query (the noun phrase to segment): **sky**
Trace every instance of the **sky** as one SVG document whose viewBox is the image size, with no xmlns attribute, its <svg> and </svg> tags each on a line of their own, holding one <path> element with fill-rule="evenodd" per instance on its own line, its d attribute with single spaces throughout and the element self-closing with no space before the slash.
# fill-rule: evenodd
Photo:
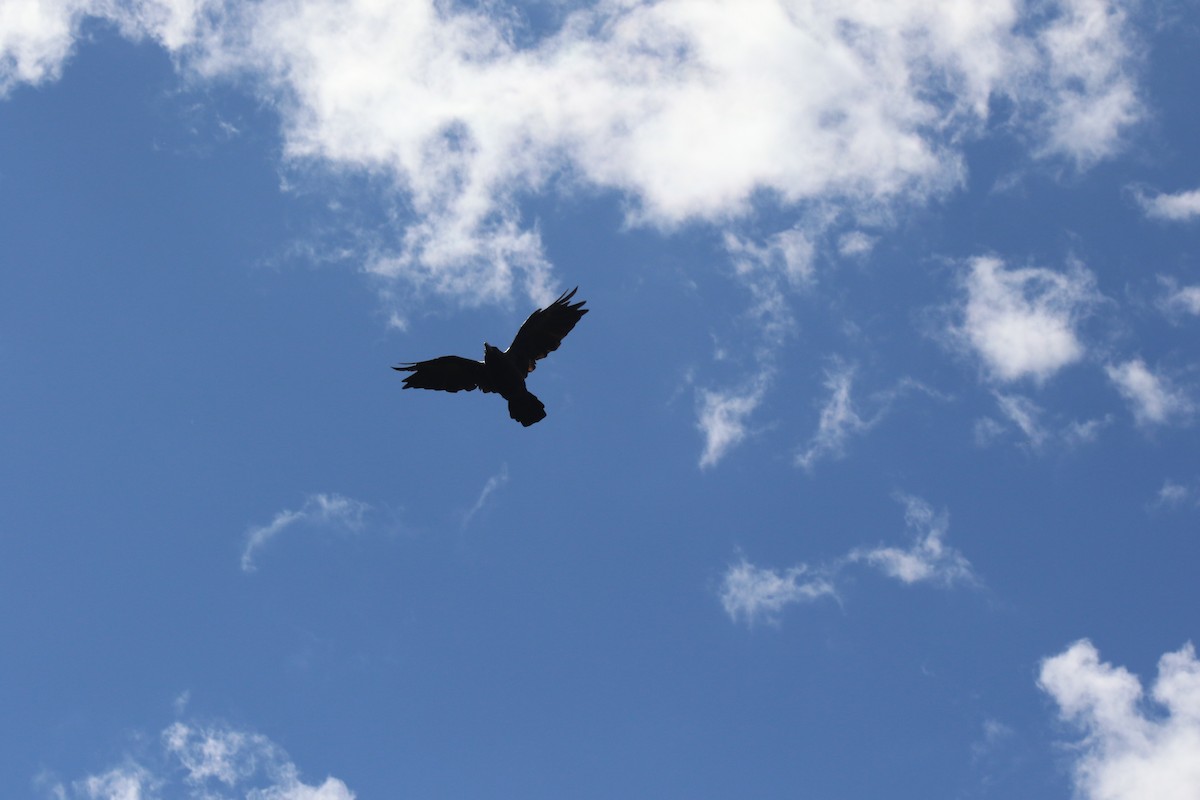
<svg viewBox="0 0 1200 800">
<path fill-rule="evenodd" d="M 325 800 L 416 798 L 1200 799 L 1200 582 L 1200 145 L 1200 8 L 1185 0 L 529 0 L 0 0 L 0 794 L 4 798 Z M 404 391 L 394 364 L 506 345 L 528 314 L 575 286 L 590 312 L 528 380 L 549 416 L 523 429 L 493 394 Z"/>
</svg>

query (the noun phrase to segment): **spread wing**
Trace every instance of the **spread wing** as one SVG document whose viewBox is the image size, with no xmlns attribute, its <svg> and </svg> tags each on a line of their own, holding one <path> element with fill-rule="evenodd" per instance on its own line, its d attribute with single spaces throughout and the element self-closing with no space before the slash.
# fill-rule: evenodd
<svg viewBox="0 0 1200 800">
<path fill-rule="evenodd" d="M 569 303 L 577 288 L 564 293 L 547 308 L 535 310 L 520 328 L 507 352 L 519 363 L 527 364 L 527 371 L 534 370 L 536 360 L 544 358 L 559 347 L 561 342 L 588 310 L 583 308 L 585 300 L 573 304 Z"/>
<path fill-rule="evenodd" d="M 392 368 L 396 370 L 411 372 L 404 379 L 404 389 L 415 388 L 453 392 L 475 390 L 484 379 L 484 363 L 457 356 L 449 355 L 424 361 L 402 364 Z"/>
</svg>

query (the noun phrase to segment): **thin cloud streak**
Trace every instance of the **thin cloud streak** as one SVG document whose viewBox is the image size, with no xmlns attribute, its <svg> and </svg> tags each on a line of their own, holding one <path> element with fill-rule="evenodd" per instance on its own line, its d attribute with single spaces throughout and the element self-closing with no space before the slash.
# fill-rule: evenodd
<svg viewBox="0 0 1200 800">
<path fill-rule="evenodd" d="M 1046 411 L 1030 398 L 1023 395 L 994 391 L 993 395 L 1000 413 L 1008 425 L 991 417 L 980 418 L 975 425 L 975 441 L 980 447 L 991 445 L 994 441 L 1015 428 L 1023 437 L 1022 446 L 1033 452 L 1040 452 L 1055 444 L 1069 448 L 1096 441 L 1102 430 L 1113 422 L 1113 416 L 1109 414 L 1099 418 L 1048 423 L 1044 419 Z"/>
<path fill-rule="evenodd" d="M 476 502 L 465 514 L 462 523 L 462 529 L 466 529 L 475 515 L 483 508 L 493 493 L 506 484 L 509 479 L 507 463 L 503 463 L 498 473 L 487 480 Z"/>
<path fill-rule="evenodd" d="M 309 496 L 299 510 L 285 510 L 278 512 L 268 525 L 249 528 L 240 562 L 242 571 L 249 573 L 257 569 L 254 559 L 257 552 L 269 542 L 291 528 L 302 525 L 334 530 L 357 531 L 362 528 L 364 517 L 371 509 L 370 505 L 341 495 L 320 493 Z"/>
</svg>

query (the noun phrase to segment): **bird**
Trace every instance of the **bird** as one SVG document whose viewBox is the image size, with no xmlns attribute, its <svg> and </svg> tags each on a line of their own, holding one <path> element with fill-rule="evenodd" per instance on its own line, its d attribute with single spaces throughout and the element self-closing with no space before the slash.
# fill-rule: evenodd
<svg viewBox="0 0 1200 800">
<path fill-rule="evenodd" d="M 559 348 L 562 341 L 588 311 L 583 307 L 586 301 L 570 302 L 577 291 L 578 287 L 561 295 L 545 309 L 535 309 L 520 327 L 508 349 L 503 351 L 488 343 L 484 342 L 484 357 L 481 362 L 452 354 L 422 361 L 401 363 L 392 369 L 409 373 L 404 379 L 404 389 L 414 388 L 454 392 L 479 389 L 485 393 L 498 393 L 507 401 L 510 417 L 526 428 L 547 417 L 544 404 L 526 388 L 526 379 L 536 368 L 536 362 Z"/>
</svg>

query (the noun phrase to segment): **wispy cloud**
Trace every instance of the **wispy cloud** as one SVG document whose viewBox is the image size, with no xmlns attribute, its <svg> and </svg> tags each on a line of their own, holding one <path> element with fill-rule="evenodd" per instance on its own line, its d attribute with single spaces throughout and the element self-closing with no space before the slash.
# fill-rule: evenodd
<svg viewBox="0 0 1200 800">
<path fill-rule="evenodd" d="M 159 752 L 138 760 L 127 758 L 120 764 L 104 771 L 67 783 L 44 780 L 52 796 L 60 800 L 137 800 L 155 797 L 185 797 L 212 800 L 240 797 L 268 800 L 353 800 L 355 795 L 340 779 L 329 777 L 319 784 L 307 784 L 282 748 L 263 735 L 222 725 L 205 726 L 176 722 L 161 733 Z"/>
<path fill-rule="evenodd" d="M 1196 800 L 1200 791 L 1200 689 L 1200 664 L 1190 643 L 1177 651 L 1161 656 L 1151 693 L 1154 703 L 1167 713 L 1151 710 L 1144 698 L 1140 679 L 1123 668 L 1101 662 L 1096 647 L 1086 639 L 1074 643 L 1063 652 L 1042 662 L 1037 685 L 1057 703 L 1061 719 L 1076 726 L 1085 736 L 1071 747 L 1075 792 L 1085 800 L 1143 800 L 1148 797 L 1165 800 Z"/>
<path fill-rule="evenodd" d="M 984 447 L 1014 428 L 1023 436 L 1023 445 L 1036 452 L 1051 443 L 1071 447 L 1094 441 L 1098 438 L 1100 431 L 1113 421 L 1112 415 L 1086 420 L 1073 420 L 1065 423 L 1045 420 L 1046 411 L 1030 398 L 1019 394 L 995 391 L 994 396 L 1004 422 L 986 416 L 976 422 L 975 431 L 976 443 Z"/>
<path fill-rule="evenodd" d="M 1136 195 L 1140 204 L 1148 217 L 1168 221 L 1188 221 L 1200 217 L 1200 189 L 1171 194 L 1167 193 L 1157 193 L 1150 195 L 1140 192 Z"/>
<path fill-rule="evenodd" d="M 1200 482 L 1194 481 L 1190 485 L 1169 479 L 1165 479 L 1151 506 L 1157 508 L 1175 508 L 1194 500 L 1200 504 Z"/>
<path fill-rule="evenodd" d="M 1033 142 L 1034 154 L 1086 165 L 1119 151 L 1123 134 L 1141 118 L 1133 29 L 1116 0 L 1057 0 L 1034 7 L 1008 0 L 980 0 L 945 14 L 925 0 L 839 4 L 656 2 L 590 3 L 563 13 L 561 27 L 536 38 L 507 15 L 488 16 L 492 4 L 451 4 L 425 0 L 382 4 L 368 0 L 268 0 L 251 4 L 204 0 L 9 0 L 0 10 L 0 91 L 58 76 L 86 16 L 107 17 L 130 37 L 156 40 L 194 80 L 236 78 L 279 111 L 284 155 L 291 164 L 392 175 L 390 200 L 413 213 L 397 215 L 394 231 L 362 247 L 372 272 L 422 289 L 484 299 L 506 296 L 515 286 L 541 300 L 548 290 L 549 268 L 536 228 L 522 218 L 519 198 L 575 183 L 616 191 L 626 197 L 630 223 L 671 229 L 691 220 L 720 225 L 757 215 L 754 198 L 769 197 L 786 210 L 828 201 L 843 209 L 922 203 L 962 185 L 964 145 L 986 128 L 991 98 L 1009 96 L 1023 112 L 1013 121 Z M 848 241 L 848 250 L 861 252 L 862 239 Z"/>
<path fill-rule="evenodd" d="M 1194 403 L 1184 391 L 1173 386 L 1168 379 L 1151 371 L 1141 359 L 1133 359 L 1124 363 L 1106 366 L 1105 370 L 1110 380 L 1130 405 L 1136 422 L 1140 425 L 1160 425 L 1175 420 L 1187 419 L 1195 409 Z"/>
<path fill-rule="evenodd" d="M 905 522 L 913 538 L 908 547 L 879 546 L 870 548 L 855 548 L 848 553 L 823 565 L 813 566 L 801 563 L 784 570 L 755 566 L 742 557 L 726 571 L 721 585 L 720 598 L 723 608 L 733 621 L 752 625 L 758 622 L 776 622 L 781 611 L 788 606 L 825 597 L 838 597 L 838 578 L 845 569 L 854 565 L 867 565 L 907 585 L 927 582 L 947 587 L 958 584 L 977 585 L 978 580 L 967 559 L 944 541 L 948 531 L 948 517 L 945 512 L 937 513 L 924 500 L 908 495 L 898 495 L 905 508 Z"/>
<path fill-rule="evenodd" d="M 901 495 L 899 499 L 905 505 L 905 522 L 913 537 L 912 543 L 906 548 L 883 546 L 855 549 L 848 557 L 849 561 L 866 563 L 880 570 L 885 574 L 907 584 L 929 581 L 948 586 L 958 583 L 973 583 L 976 579 L 968 560 L 955 549 L 946 545 L 944 541 L 948 531 L 948 514 L 935 512 L 925 501 L 913 496 Z"/>
<path fill-rule="evenodd" d="M 492 494 L 507 483 L 509 479 L 507 463 L 503 463 L 499 472 L 488 479 L 482 489 L 478 498 L 473 506 L 465 513 L 462 524 L 463 530 L 469 525 L 473 517 L 481 510 Z"/>
<path fill-rule="evenodd" d="M 1077 264 L 1066 273 L 1040 268 L 1008 268 L 997 258 L 981 257 L 973 260 L 963 283 L 965 297 L 959 311 L 960 321 L 949 328 L 951 338 L 976 353 L 993 380 L 1007 382 L 1030 378 L 1040 382 L 1083 357 L 1086 349 L 1075 330 L 1075 325 L 1100 298 L 1090 272 Z"/>
<path fill-rule="evenodd" d="M 864 434 L 881 422 L 891 410 L 893 403 L 901 396 L 909 392 L 917 391 L 939 399 L 946 399 L 943 395 L 912 379 L 902 379 L 889 389 L 869 395 L 866 402 L 873 410 L 868 416 L 862 416 L 852 397 L 852 388 L 857 369 L 856 365 L 836 359 L 827 371 L 824 384 L 829 394 L 820 412 L 817 429 L 808 443 L 796 456 L 796 464 L 811 473 L 818 461 L 827 458 L 841 458 L 845 453 L 846 442 L 851 436 Z"/>
<path fill-rule="evenodd" d="M 1161 275 L 1158 280 L 1165 290 L 1165 294 L 1160 301 L 1161 308 L 1169 315 L 1188 314 L 1194 316 L 1200 316 L 1200 285 L 1192 285 L 1180 286 L 1175 279 Z"/>
<path fill-rule="evenodd" d="M 877 239 L 861 231 L 850 231 L 840 236 L 837 243 L 838 253 L 843 257 L 864 257 L 874 249 Z"/>
<path fill-rule="evenodd" d="M 704 446 L 699 462 L 701 469 L 713 467 L 734 447 L 741 443 L 748 433 L 747 420 L 760 404 L 770 381 L 770 371 L 762 371 L 741 388 L 721 391 L 699 390 L 697 427 L 704 436 Z"/>
<path fill-rule="evenodd" d="M 853 365 L 838 363 L 826 373 L 825 387 L 829 390 L 829 397 L 821 411 L 817 430 L 809 444 L 804 450 L 797 454 L 796 463 L 803 468 L 810 471 L 818 460 L 824 457 L 840 457 L 844 452 L 844 442 L 851 434 L 864 432 L 874 425 L 882 415 L 882 411 L 871 419 L 863 419 L 855 408 L 851 396 L 851 387 L 855 370 Z"/>
<path fill-rule="evenodd" d="M 812 601 L 824 596 L 837 596 L 831 577 L 802 564 L 782 571 L 754 566 L 744 559 L 730 567 L 723 579 L 720 594 L 721 603 L 732 620 L 752 625 L 760 621 L 775 622 L 780 611 L 786 606 L 800 602 Z"/>
<path fill-rule="evenodd" d="M 256 571 L 255 554 L 270 541 L 290 529 L 304 526 L 343 531 L 357 531 L 362 528 L 364 517 L 372 509 L 368 504 L 336 494 L 321 493 L 308 496 L 299 510 L 285 510 L 278 512 L 268 524 L 251 528 L 247 531 L 245 544 L 241 558 L 241 569 L 245 572 Z"/>
</svg>

